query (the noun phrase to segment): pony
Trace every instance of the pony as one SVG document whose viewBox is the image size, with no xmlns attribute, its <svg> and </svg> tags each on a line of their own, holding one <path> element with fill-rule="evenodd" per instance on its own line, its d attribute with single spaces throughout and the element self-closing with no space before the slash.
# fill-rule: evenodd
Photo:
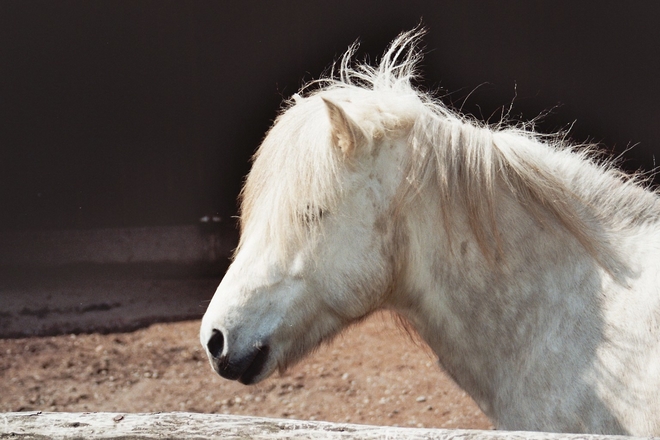
<svg viewBox="0 0 660 440">
<path fill-rule="evenodd" d="M 333 66 L 329 75 L 307 86 L 287 101 L 257 151 L 241 194 L 239 243 L 232 262 L 201 321 L 200 339 L 214 370 L 224 378 L 251 385 L 285 369 L 348 326 L 383 308 L 394 312 L 428 344 L 438 358 L 439 364 L 475 401 L 498 429 L 645 435 L 660 435 L 660 207 L 658 196 L 642 178 L 626 174 L 590 147 L 573 145 L 561 135 L 538 135 L 527 125 L 502 122 L 490 126 L 460 114 L 414 85 L 421 53 L 418 47 L 424 31 L 418 28 L 398 35 L 377 64 L 354 62 L 356 43 Z"/>
</svg>

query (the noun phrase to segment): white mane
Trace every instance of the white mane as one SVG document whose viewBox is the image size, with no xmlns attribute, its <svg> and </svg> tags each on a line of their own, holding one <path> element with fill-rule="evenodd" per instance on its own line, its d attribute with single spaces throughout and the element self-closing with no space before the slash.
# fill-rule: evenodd
<svg viewBox="0 0 660 440">
<path fill-rule="evenodd" d="M 618 272 L 613 232 L 639 223 L 657 219 L 655 193 L 644 191 L 636 179 L 617 170 L 606 160 L 596 160 L 593 147 L 581 146 L 579 150 L 558 136 L 539 135 L 523 126 L 508 125 L 504 122 L 491 126 L 471 120 L 449 109 L 435 98 L 413 87 L 417 65 L 421 58 L 416 46 L 424 31 L 414 30 L 402 34 L 393 42 L 377 66 L 352 62 L 358 45 L 353 45 L 333 67 L 329 76 L 306 85 L 285 107 L 259 149 L 242 194 L 241 221 L 244 238 L 246 228 L 267 225 L 266 237 L 286 253 L 287 243 L 295 245 L 318 229 L 316 218 L 324 211 L 332 211 L 342 191 L 339 176 L 343 158 L 330 143 L 330 124 L 321 97 L 329 97 L 346 105 L 347 110 L 368 136 L 379 141 L 395 133 L 407 132 L 410 150 L 407 183 L 400 202 L 404 204 L 422 188 L 433 185 L 445 206 L 455 206 L 463 210 L 484 254 L 493 259 L 499 251 L 495 193 L 496 185 L 504 185 L 540 222 L 550 216 L 574 235 L 590 253 L 611 273 Z M 452 219 L 449 208 L 439 213 L 451 237 Z M 607 232 L 599 226 L 604 221 L 611 225 Z M 261 220 L 251 223 L 253 215 Z"/>
</svg>

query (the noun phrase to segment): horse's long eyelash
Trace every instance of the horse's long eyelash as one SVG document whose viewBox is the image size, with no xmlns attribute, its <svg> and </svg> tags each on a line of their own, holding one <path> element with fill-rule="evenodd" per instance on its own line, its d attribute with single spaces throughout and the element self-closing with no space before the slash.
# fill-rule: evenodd
<svg viewBox="0 0 660 440">
<path fill-rule="evenodd" d="M 325 213 L 324 209 L 320 207 L 316 207 L 308 205 L 304 211 L 302 215 L 304 222 L 310 224 L 318 222 L 323 219 Z"/>
</svg>

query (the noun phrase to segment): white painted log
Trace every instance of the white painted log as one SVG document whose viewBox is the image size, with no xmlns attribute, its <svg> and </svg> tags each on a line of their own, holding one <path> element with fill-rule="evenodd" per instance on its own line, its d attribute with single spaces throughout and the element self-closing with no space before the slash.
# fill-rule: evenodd
<svg viewBox="0 0 660 440">
<path fill-rule="evenodd" d="M 285 438 L 292 439 L 377 439 L 406 440 L 436 439 L 441 440 L 556 440 L 560 439 L 577 440 L 601 440 L 630 439 L 630 437 L 595 435 L 581 435 L 527 432 L 458 430 L 388 427 L 309 421 L 300 421 L 241 416 L 186 413 L 125 414 L 119 413 L 67 413 L 23 412 L 23 413 L 0 413 L 0 439 L 116 439 L 128 440 L 177 439 L 185 440 L 200 439 L 259 439 L 268 440 Z"/>
</svg>

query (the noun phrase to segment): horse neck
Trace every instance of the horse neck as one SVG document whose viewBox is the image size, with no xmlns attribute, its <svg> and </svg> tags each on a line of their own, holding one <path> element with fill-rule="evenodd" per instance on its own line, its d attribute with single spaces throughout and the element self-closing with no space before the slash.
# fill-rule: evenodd
<svg viewBox="0 0 660 440">
<path fill-rule="evenodd" d="M 513 362 L 520 358 L 529 341 L 541 336 L 533 333 L 553 324 L 562 314 L 579 319 L 585 328 L 596 328 L 599 324 L 588 321 L 598 318 L 581 311 L 598 310 L 599 298 L 593 293 L 600 291 L 604 279 L 610 279 L 607 273 L 579 240 L 556 219 L 549 215 L 539 218 L 539 214 L 521 202 L 506 183 L 500 180 L 495 184 L 493 196 L 494 217 L 498 233 L 498 243 L 490 243 L 501 248 L 494 259 L 488 258 L 473 231 L 465 203 L 455 199 L 449 206 L 437 196 L 437 189 L 430 185 L 424 187 L 402 212 L 399 235 L 405 238 L 406 248 L 399 257 L 400 276 L 392 307 L 405 316 L 436 353 L 446 370 L 464 387 L 488 414 L 494 397 L 495 383 L 501 380 L 505 368 L 514 368 Z M 449 211 L 449 224 L 443 219 Z"/>
</svg>

